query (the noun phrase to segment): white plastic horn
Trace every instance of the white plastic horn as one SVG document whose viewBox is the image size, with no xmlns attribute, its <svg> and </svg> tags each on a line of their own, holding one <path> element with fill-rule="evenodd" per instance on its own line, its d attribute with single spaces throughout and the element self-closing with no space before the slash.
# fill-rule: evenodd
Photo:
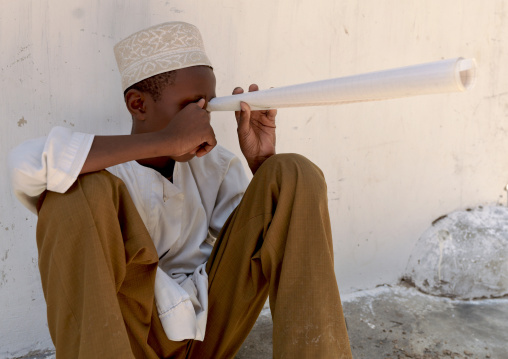
<svg viewBox="0 0 508 359">
<path fill-rule="evenodd" d="M 461 92 L 473 87 L 476 79 L 476 63 L 474 59 L 454 58 L 435 62 L 375 72 L 294 85 L 216 98 L 212 99 L 207 106 L 207 111 L 240 111 L 240 101 L 248 103 L 252 110 L 261 110 L 290 107 L 316 106 L 382 100 L 437 93 Z"/>
</svg>

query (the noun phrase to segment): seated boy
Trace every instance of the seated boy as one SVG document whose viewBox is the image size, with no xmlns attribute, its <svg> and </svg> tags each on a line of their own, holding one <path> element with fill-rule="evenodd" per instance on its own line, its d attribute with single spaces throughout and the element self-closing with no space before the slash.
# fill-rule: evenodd
<svg viewBox="0 0 508 359">
<path fill-rule="evenodd" d="M 268 295 L 274 324 L 274 358 L 352 358 L 334 271 L 332 241 L 327 205 L 326 186 L 322 173 L 313 163 L 298 155 L 275 155 L 275 110 L 253 112 L 245 102 L 236 114 L 240 147 L 255 177 L 248 184 L 239 159 L 217 144 L 206 105 L 215 95 L 215 78 L 197 27 L 181 22 L 172 22 L 151 27 L 129 36 L 114 47 L 122 81 L 126 105 L 132 117 L 132 134 L 123 136 L 92 136 L 56 126 L 47 137 L 25 142 L 10 152 L 9 161 L 13 189 L 20 201 L 38 215 L 37 238 L 42 285 L 47 305 L 49 330 L 59 358 L 233 358 L 255 322 Z"/>
</svg>

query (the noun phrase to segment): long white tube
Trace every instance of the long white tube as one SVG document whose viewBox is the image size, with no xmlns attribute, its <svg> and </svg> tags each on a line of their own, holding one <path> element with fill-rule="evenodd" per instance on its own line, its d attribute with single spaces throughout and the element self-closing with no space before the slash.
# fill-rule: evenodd
<svg viewBox="0 0 508 359">
<path fill-rule="evenodd" d="M 212 99 L 207 106 L 207 111 L 235 111 L 240 110 L 240 101 L 248 103 L 253 110 L 263 110 L 277 108 L 328 105 L 381 100 L 428 94 L 454 92 L 462 92 L 474 86 L 476 75 L 476 63 L 474 59 L 454 58 L 435 62 L 375 72 L 300 84 L 216 98 Z"/>
</svg>

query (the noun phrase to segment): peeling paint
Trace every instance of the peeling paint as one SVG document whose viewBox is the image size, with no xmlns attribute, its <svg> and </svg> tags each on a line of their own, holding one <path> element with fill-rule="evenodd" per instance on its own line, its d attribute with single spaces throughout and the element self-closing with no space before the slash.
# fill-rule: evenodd
<svg viewBox="0 0 508 359">
<path fill-rule="evenodd" d="M 18 123 L 18 127 L 23 127 L 26 123 L 27 125 L 27 121 L 24 118 L 23 116 L 19 121 L 18 119 L 17 125 Z"/>
<path fill-rule="evenodd" d="M 28 45 L 24 46 L 20 47 L 20 48 L 17 54 L 18 56 L 23 52 L 27 50 L 30 46 L 31 45 Z"/>
<path fill-rule="evenodd" d="M 3 270 L 0 274 L 0 287 L 1 287 L 8 282 L 7 276 L 5 272 Z"/>
<path fill-rule="evenodd" d="M 9 253 L 10 249 L 8 249 L 5 253 L 4 255 L 0 260 L 3 261 L 7 260 Z"/>
<path fill-rule="evenodd" d="M 29 54 L 22 57 L 16 60 L 10 64 L 5 67 L 9 68 L 12 67 L 17 64 L 24 61 L 30 57 L 31 57 L 31 56 L 30 52 Z"/>
</svg>

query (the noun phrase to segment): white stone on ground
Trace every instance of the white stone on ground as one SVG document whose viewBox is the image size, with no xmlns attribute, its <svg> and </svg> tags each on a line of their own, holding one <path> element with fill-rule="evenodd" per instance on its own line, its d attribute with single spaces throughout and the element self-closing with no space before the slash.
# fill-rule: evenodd
<svg viewBox="0 0 508 359">
<path fill-rule="evenodd" d="M 453 212 L 434 221 L 432 226 L 425 231 L 418 241 L 411 255 L 406 269 L 405 278 L 411 282 L 420 290 L 429 294 L 460 299 L 489 298 L 500 297 L 508 294 L 508 207 L 493 205 Z"/>
</svg>

